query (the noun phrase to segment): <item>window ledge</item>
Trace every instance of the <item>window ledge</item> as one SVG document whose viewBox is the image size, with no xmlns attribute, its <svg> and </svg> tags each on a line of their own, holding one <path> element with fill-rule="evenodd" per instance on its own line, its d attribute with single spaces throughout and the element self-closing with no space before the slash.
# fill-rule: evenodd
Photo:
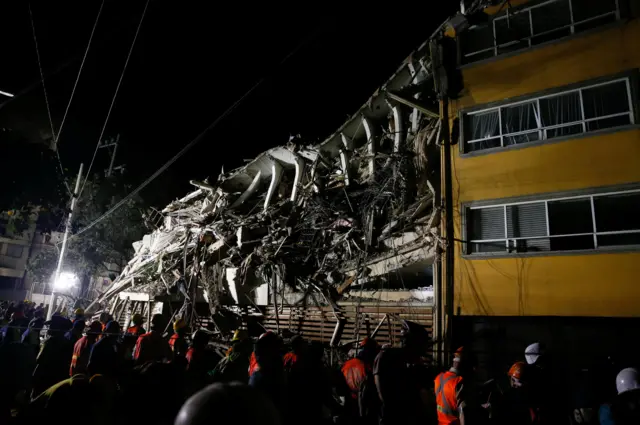
<svg viewBox="0 0 640 425">
<path fill-rule="evenodd" d="M 460 152 L 459 157 L 464 158 L 473 157 L 509 151 L 523 149 L 550 144 L 563 142 L 571 140 L 577 140 L 590 137 L 614 133 L 624 131 L 635 130 L 640 129 L 640 124 L 631 124 L 625 126 L 605 129 L 583 133 L 576 135 L 572 135 L 535 141 L 503 147 L 499 147 L 487 149 L 464 153 Z"/>
<path fill-rule="evenodd" d="M 621 20 L 599 27 L 586 31 L 546 42 L 535 46 L 525 48 L 511 52 L 504 53 L 474 62 L 458 66 L 458 69 L 463 70 L 505 59 L 520 55 L 525 53 L 534 51 L 553 45 L 588 36 L 611 29 L 624 26 L 628 21 L 628 19 L 621 19 Z"/>
<path fill-rule="evenodd" d="M 466 260 L 479 260 L 502 259 L 512 259 L 534 257 L 566 256 L 587 255 L 609 254 L 618 253 L 636 253 L 640 252 L 640 245 L 627 245 L 629 246 L 617 247 L 609 247 L 593 249 L 566 251 L 551 251 L 541 252 L 519 253 L 514 253 L 510 254 L 506 253 L 493 253 L 471 254 L 462 254 L 461 257 Z"/>
</svg>

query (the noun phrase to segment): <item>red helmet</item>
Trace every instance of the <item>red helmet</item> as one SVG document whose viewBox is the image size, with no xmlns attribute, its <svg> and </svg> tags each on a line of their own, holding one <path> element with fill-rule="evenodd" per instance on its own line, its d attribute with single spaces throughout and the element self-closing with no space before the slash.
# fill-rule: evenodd
<svg viewBox="0 0 640 425">
<path fill-rule="evenodd" d="M 520 361 L 513 364 L 509 370 L 508 375 L 513 378 L 518 380 L 518 381 L 522 380 L 523 377 L 526 376 L 526 366 L 524 362 Z"/>
</svg>

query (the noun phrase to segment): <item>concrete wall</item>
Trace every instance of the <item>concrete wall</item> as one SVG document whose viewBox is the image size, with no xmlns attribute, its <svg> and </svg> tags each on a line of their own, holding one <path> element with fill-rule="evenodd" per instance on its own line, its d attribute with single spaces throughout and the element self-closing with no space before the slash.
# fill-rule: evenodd
<svg viewBox="0 0 640 425">
<path fill-rule="evenodd" d="M 455 242 L 454 309 L 460 315 L 497 315 L 602 316 L 623 317 L 640 316 L 638 277 L 640 273 L 640 252 L 608 253 L 593 251 L 588 253 L 564 252 L 546 256 L 528 256 L 524 254 L 507 258 L 477 259 L 462 256 L 463 243 Z M 529 146 L 524 145 L 518 149 L 475 155 L 461 155 L 457 144 L 452 147 L 455 239 L 465 240 L 462 230 L 462 213 L 465 202 L 586 189 L 640 182 L 640 130 L 636 128 Z M 591 79 L 613 75 L 640 68 L 640 22 L 635 19 L 601 31 L 562 40 L 512 56 L 465 67 L 462 71 L 465 87 L 464 96 L 450 105 L 451 125 L 460 109 L 538 92 Z"/>
</svg>

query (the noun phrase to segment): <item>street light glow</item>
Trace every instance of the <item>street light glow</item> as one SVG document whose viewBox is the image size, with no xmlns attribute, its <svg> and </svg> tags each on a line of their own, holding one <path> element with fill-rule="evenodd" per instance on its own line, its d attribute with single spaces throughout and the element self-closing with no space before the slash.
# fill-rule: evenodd
<svg viewBox="0 0 640 425">
<path fill-rule="evenodd" d="M 76 275 L 70 272 L 62 272 L 54 282 L 54 289 L 59 290 L 63 290 L 68 289 L 75 285 L 78 279 Z"/>
</svg>

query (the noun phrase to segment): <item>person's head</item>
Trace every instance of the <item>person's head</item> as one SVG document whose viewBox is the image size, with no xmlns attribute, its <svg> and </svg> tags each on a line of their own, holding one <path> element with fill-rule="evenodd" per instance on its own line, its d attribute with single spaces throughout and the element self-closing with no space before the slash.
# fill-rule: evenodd
<svg viewBox="0 0 640 425">
<path fill-rule="evenodd" d="M 262 366 L 263 366 L 272 362 L 280 362 L 280 347 L 281 349 L 280 339 L 277 334 L 270 332 L 266 332 L 260 336 L 255 345 L 255 350 L 256 361 Z"/>
<path fill-rule="evenodd" d="M 459 371 L 460 373 L 464 373 L 472 371 L 475 369 L 475 358 L 472 352 L 468 350 L 463 347 L 459 347 L 454 354 L 453 359 L 453 367 Z"/>
<path fill-rule="evenodd" d="M 380 350 L 380 346 L 374 338 L 366 337 L 360 342 L 360 351 L 358 357 L 367 362 L 373 362 Z"/>
<path fill-rule="evenodd" d="M 510 378 L 510 384 L 512 388 L 521 388 L 527 384 L 527 366 L 525 362 L 520 361 L 513 364 L 509 370 L 508 375 Z"/>
<path fill-rule="evenodd" d="M 544 363 L 545 351 L 544 347 L 540 342 L 536 342 L 526 347 L 525 352 L 525 358 L 526 362 L 530 365 L 540 366 Z"/>
<path fill-rule="evenodd" d="M 73 323 L 71 331 L 74 335 L 81 336 L 85 328 L 85 324 L 83 320 L 77 320 Z"/>
<path fill-rule="evenodd" d="M 296 336 L 292 337 L 290 342 L 291 346 L 292 352 L 298 355 L 303 354 L 308 345 L 306 340 L 300 335 L 294 335 Z"/>
<path fill-rule="evenodd" d="M 53 336 L 61 335 L 68 331 L 72 326 L 71 322 L 67 319 L 59 315 L 53 315 L 50 320 L 44 323 L 48 326 L 47 334 Z"/>
<path fill-rule="evenodd" d="M 210 334 L 204 330 L 200 329 L 195 332 L 192 337 L 192 346 L 197 349 L 202 349 L 206 348 L 209 342 L 210 338 Z"/>
<path fill-rule="evenodd" d="M 166 325 L 165 317 L 161 314 L 156 314 L 152 316 L 150 325 L 150 329 L 154 331 L 156 331 L 163 332 Z"/>
<path fill-rule="evenodd" d="M 403 346 L 415 355 L 421 355 L 425 353 L 430 343 L 430 337 L 428 331 L 421 325 L 411 321 L 403 320 L 402 325 L 402 336 Z"/>
<path fill-rule="evenodd" d="M 131 321 L 134 326 L 140 326 L 143 324 L 144 320 L 143 316 L 141 314 L 137 313 L 136 313 L 132 315 Z"/>
<path fill-rule="evenodd" d="M 75 318 L 83 318 L 85 313 L 83 308 L 76 308 L 74 312 Z"/>
<path fill-rule="evenodd" d="M 101 334 L 102 330 L 102 323 L 98 321 L 94 321 L 86 328 L 88 338 L 91 339 L 97 339 L 97 337 Z"/>
<path fill-rule="evenodd" d="M 317 341 L 311 341 L 308 347 L 308 357 L 311 362 L 322 362 L 324 357 L 324 347 L 322 343 Z"/>
<path fill-rule="evenodd" d="M 279 425 L 281 421 L 277 410 L 271 401 L 261 392 L 253 388 L 238 382 L 225 384 L 219 383 L 208 386 L 188 399 L 181 408 L 175 420 L 174 425 L 208 425 L 214 423 L 234 423 L 250 425 Z"/>
<path fill-rule="evenodd" d="M 36 310 L 34 313 L 34 318 L 43 318 L 44 316 L 44 311 L 42 310 Z"/>
<path fill-rule="evenodd" d="M 178 318 L 180 319 L 175 320 L 173 326 L 174 332 L 181 336 L 185 336 L 188 332 L 188 328 L 187 323 L 183 318 Z"/>
<path fill-rule="evenodd" d="M 106 336 L 112 337 L 116 337 L 119 335 L 120 331 L 120 325 L 117 321 L 113 320 L 108 322 L 104 328 L 105 337 Z"/>
</svg>

